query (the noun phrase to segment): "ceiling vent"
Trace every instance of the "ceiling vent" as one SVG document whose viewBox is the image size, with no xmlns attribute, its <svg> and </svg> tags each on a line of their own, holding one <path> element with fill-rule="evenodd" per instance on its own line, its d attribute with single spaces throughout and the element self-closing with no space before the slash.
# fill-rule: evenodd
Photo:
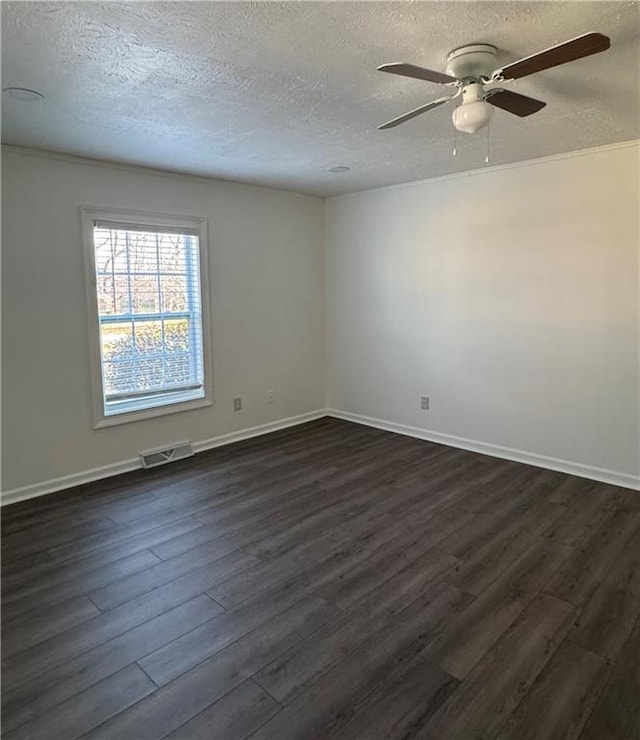
<svg viewBox="0 0 640 740">
<path fill-rule="evenodd" d="M 193 445 L 188 441 L 177 443 L 169 447 L 152 450 L 140 453 L 140 458 L 143 468 L 150 468 L 165 464 L 174 461 L 186 458 L 194 455 Z"/>
</svg>

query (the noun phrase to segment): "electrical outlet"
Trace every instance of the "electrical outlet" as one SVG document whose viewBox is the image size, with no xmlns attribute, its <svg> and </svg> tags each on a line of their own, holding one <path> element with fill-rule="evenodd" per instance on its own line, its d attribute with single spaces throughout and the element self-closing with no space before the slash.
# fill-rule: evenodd
<svg viewBox="0 0 640 740">
<path fill-rule="evenodd" d="M 424 410 L 429 410 L 429 406 L 430 400 L 428 396 L 421 396 L 421 409 Z"/>
<path fill-rule="evenodd" d="M 242 410 L 242 399 L 241 397 L 237 397 L 233 399 L 233 409 L 236 413 L 237 412 Z"/>
<path fill-rule="evenodd" d="M 273 404 L 275 401 L 275 395 L 274 391 L 271 389 L 266 391 L 266 398 L 267 404 Z"/>
</svg>

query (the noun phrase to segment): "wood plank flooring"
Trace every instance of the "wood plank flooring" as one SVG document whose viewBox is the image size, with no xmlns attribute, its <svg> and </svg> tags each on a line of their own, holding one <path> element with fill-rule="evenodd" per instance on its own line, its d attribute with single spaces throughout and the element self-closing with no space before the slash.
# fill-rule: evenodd
<svg viewBox="0 0 640 740">
<path fill-rule="evenodd" d="M 2 736 L 8 740 L 161 740 L 337 740 L 480 740 L 631 740 L 640 734 L 640 493 L 515 463 L 503 461 L 328 418 L 212 451 L 159 469 L 137 472 L 2 509 Z"/>
</svg>

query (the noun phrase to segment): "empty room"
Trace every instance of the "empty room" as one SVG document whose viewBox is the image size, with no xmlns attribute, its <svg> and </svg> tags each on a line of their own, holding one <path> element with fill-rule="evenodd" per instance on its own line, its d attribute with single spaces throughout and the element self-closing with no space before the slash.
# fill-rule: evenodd
<svg viewBox="0 0 640 740">
<path fill-rule="evenodd" d="M 489 2 L 2 2 L 2 579 L 2 739 L 19 740 L 640 740 L 640 5 L 635 2 Z"/>
</svg>

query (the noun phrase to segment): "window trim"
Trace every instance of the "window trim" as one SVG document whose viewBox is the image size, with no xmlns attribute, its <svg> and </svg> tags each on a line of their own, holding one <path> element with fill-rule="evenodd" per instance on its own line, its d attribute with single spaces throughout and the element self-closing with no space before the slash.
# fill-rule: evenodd
<svg viewBox="0 0 640 740">
<path fill-rule="evenodd" d="M 208 253 L 208 222 L 206 218 L 155 213 L 122 209 L 108 209 L 81 205 L 80 212 L 85 269 L 91 386 L 93 417 L 93 428 L 98 429 L 214 405 L 213 385 L 213 367 L 211 347 L 210 304 Z M 95 221 L 108 221 L 139 226 L 144 225 L 195 230 L 199 240 L 199 264 L 203 345 L 204 397 L 108 415 L 104 413 L 104 396 L 102 380 L 102 362 L 100 340 L 100 317 L 98 307 L 95 262 L 95 248 L 93 234 Z"/>
</svg>

